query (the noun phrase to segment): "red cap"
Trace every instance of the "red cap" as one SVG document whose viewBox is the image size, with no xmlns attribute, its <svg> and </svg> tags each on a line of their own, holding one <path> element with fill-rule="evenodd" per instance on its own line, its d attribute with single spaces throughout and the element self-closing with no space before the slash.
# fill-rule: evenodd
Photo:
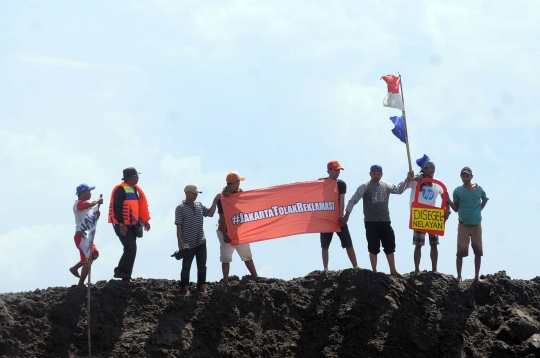
<svg viewBox="0 0 540 358">
<path fill-rule="evenodd" d="M 344 169 L 337 160 L 333 160 L 327 163 L 327 169 L 341 170 L 345 170 Z"/>
</svg>

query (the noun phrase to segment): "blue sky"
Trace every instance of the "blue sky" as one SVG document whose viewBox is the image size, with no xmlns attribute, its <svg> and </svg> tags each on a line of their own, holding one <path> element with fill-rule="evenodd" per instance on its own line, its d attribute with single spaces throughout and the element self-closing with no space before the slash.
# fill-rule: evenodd
<svg viewBox="0 0 540 358">
<path fill-rule="evenodd" d="M 79 258 L 73 242 L 74 227 L 72 209 L 75 187 L 82 182 L 97 186 L 93 197 L 103 194 L 107 203 L 112 189 L 121 179 L 123 167 L 134 166 L 141 172 L 140 183 L 150 203 L 152 229 L 139 242 L 134 272 L 135 277 L 179 279 L 180 263 L 168 256 L 176 249 L 174 209 L 183 198 L 183 186 L 193 181 L 203 190 L 200 200 L 209 206 L 230 171 L 237 171 L 248 178 L 242 185 L 246 190 L 324 177 L 328 160 L 338 159 L 345 168 L 341 177 L 348 185 L 346 203 L 358 185 L 368 180 L 369 167 L 376 162 L 384 167 L 384 180 L 395 184 L 404 179 L 408 168 L 405 146 L 392 135 L 390 118 L 400 111 L 381 106 L 387 89 L 381 75 L 402 73 L 412 159 L 426 154 L 437 164 L 436 176 L 451 190 L 461 184 L 459 170 L 469 165 L 490 199 L 483 213 L 484 253 L 481 274 L 505 270 L 513 278 L 529 279 L 538 275 L 536 217 L 540 212 L 540 202 L 533 189 L 540 172 L 536 164 L 540 147 L 539 75 L 535 70 L 540 57 L 537 41 L 539 4 L 529 2 L 471 1 L 463 4 L 429 0 L 404 3 L 289 1 L 161 1 L 77 3 L 26 1 L 5 3 L 0 16 L 0 158 L 2 166 L 0 212 L 0 293 L 76 284 L 68 270 Z M 319 235 L 309 234 L 252 244 L 253 259 L 261 276 L 291 279 L 322 268 Z M 408 228 L 409 194 L 391 197 L 390 210 L 397 243 L 396 266 L 404 274 L 414 269 L 412 233 Z M 95 240 L 102 255 L 93 268 L 93 280 L 109 280 L 123 249 L 104 217 L 99 223 Z M 439 247 L 439 271 L 455 275 L 457 214 L 452 214 Z M 354 208 L 349 223 L 360 267 L 369 266 L 361 206 Z M 205 220 L 208 251 L 208 281 L 220 280 L 219 246 L 215 232 L 216 217 Z M 330 248 L 330 270 L 344 269 L 351 266 L 336 236 Z M 464 259 L 463 277 L 474 277 L 473 256 Z M 231 267 L 231 274 L 248 274 L 236 255 Z M 421 269 L 431 268 L 428 248 L 424 248 Z M 378 270 L 388 273 L 388 266 L 381 255 Z"/>
</svg>

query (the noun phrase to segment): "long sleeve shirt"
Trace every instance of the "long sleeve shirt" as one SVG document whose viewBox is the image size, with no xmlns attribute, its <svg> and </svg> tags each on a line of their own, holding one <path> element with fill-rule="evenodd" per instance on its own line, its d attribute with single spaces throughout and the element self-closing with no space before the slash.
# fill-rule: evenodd
<svg viewBox="0 0 540 358">
<path fill-rule="evenodd" d="M 352 212 L 354 206 L 363 198 L 364 221 L 390 221 L 389 208 L 388 210 L 389 194 L 396 194 L 401 195 L 404 191 L 409 181 L 404 181 L 396 185 L 381 181 L 378 183 L 374 183 L 370 180 L 360 185 L 354 194 L 350 199 L 346 208 L 346 212 Z"/>
</svg>

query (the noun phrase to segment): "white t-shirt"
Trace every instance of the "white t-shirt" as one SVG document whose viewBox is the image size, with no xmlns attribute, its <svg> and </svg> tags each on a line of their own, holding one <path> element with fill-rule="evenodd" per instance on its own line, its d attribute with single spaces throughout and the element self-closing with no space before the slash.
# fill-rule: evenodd
<svg viewBox="0 0 540 358">
<path fill-rule="evenodd" d="M 84 219 L 86 214 L 91 208 L 87 208 L 86 206 L 87 202 L 82 200 L 76 200 L 73 206 L 73 210 L 75 217 L 76 231 L 82 231 L 80 227 L 83 222 Z"/>
<path fill-rule="evenodd" d="M 422 190 L 418 196 L 418 202 L 423 204 L 432 206 L 436 206 L 437 192 L 441 197 L 444 195 L 444 191 L 442 187 L 436 183 L 432 183 L 432 186 L 424 186 Z M 415 196 L 417 181 L 412 181 L 408 184 L 407 188 L 411 188 L 410 203 L 410 207 L 414 200 Z"/>
</svg>

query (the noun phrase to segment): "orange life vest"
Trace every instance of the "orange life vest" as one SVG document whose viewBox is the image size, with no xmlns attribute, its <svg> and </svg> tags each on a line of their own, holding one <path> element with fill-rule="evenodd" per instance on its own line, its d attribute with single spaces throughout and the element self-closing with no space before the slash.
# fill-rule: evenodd
<svg viewBox="0 0 540 358">
<path fill-rule="evenodd" d="M 110 223 L 119 224 L 114 215 L 114 194 L 118 187 L 123 187 L 126 195 L 123 205 L 122 211 L 124 222 L 127 226 L 136 225 L 139 219 L 144 223 L 148 223 L 150 219 L 150 216 L 146 197 L 143 191 L 136 184 L 134 187 L 138 193 L 130 186 L 123 182 L 114 187 L 111 195 L 109 208 L 108 221 Z"/>
</svg>

